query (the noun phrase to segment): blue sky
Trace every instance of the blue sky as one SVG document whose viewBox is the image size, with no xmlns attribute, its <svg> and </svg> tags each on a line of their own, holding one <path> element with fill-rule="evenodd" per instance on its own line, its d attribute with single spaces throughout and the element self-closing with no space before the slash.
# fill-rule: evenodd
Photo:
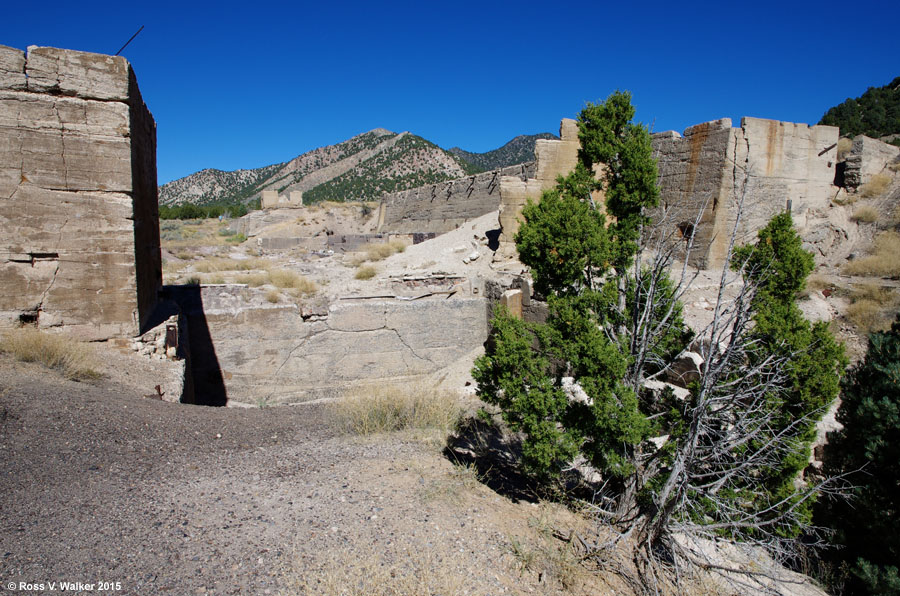
<svg viewBox="0 0 900 596">
<path fill-rule="evenodd" d="M 158 182 L 163 183 L 208 167 L 227 170 L 265 166 L 378 127 L 416 133 L 446 148 L 457 146 L 478 153 L 499 147 L 515 135 L 557 131 L 561 117 L 574 117 L 587 101 L 600 101 L 615 89 L 631 90 L 638 118 L 656 131 L 676 129 L 715 118 L 751 116 L 815 124 L 828 107 L 900 76 L 900 52 L 895 41 L 900 2 L 863 0 L 854 2 L 767 0 L 739 5 L 726 2 L 499 2 L 458 0 L 454 2 L 331 2 L 282 4 L 263 2 L 13 2 L 4 7 L 0 30 L 0 44 L 18 47 L 45 45 L 112 54 L 143 24 L 146 29 L 122 52 L 133 64 L 145 100 L 158 123 Z"/>
</svg>

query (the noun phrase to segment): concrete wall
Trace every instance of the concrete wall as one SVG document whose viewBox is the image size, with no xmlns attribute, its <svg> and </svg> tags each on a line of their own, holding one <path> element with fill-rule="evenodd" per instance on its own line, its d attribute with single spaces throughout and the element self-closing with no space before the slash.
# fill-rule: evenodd
<svg viewBox="0 0 900 596">
<path fill-rule="evenodd" d="M 155 154 L 156 150 L 155 123 L 141 98 L 133 72 L 125 58 L 31 46 L 27 53 L 0 45 L 0 326 L 10 326 L 22 319 L 35 320 L 40 327 L 65 326 L 87 340 L 138 334 L 152 311 L 161 282 Z"/>
<path fill-rule="evenodd" d="M 230 400 L 251 403 L 267 398 L 273 403 L 292 403 L 339 395 L 351 385 L 363 383 L 414 382 L 450 366 L 482 345 L 487 335 L 486 299 L 480 298 L 426 299 L 415 301 L 383 300 L 342 301 L 331 304 L 318 315 L 304 318 L 296 306 L 245 307 L 246 300 L 240 296 L 246 289 L 238 287 L 211 286 L 202 288 L 202 298 L 195 304 L 202 305 L 202 312 L 186 312 L 188 318 L 202 316 L 215 352 L 214 359 L 219 370 L 194 371 L 195 378 L 217 377 L 220 373 Z M 191 341 L 195 342 L 196 333 L 192 330 Z"/>
<path fill-rule="evenodd" d="M 835 192 L 837 127 L 814 126 L 743 117 L 740 128 L 732 128 L 730 118 L 698 124 L 685 130 L 684 135 L 671 131 L 652 135 L 652 143 L 659 170 L 660 206 L 651 216 L 662 224 L 658 233 L 675 240 L 693 237 L 694 243 L 689 259 L 692 265 L 704 268 L 720 267 L 724 262 L 729 239 L 737 221 L 738 242 L 753 241 L 756 233 L 776 213 L 790 204 L 793 213 L 800 218 L 826 209 Z M 569 174 L 577 163 L 579 146 L 577 122 L 565 118 L 561 124 L 559 141 L 540 140 L 536 147 L 536 176 L 532 179 L 501 178 L 500 245 L 494 260 L 503 260 L 516 256 L 514 238 L 519 228 L 522 209 L 529 200 L 538 201 L 543 191 L 555 186 L 557 177 Z M 596 195 L 594 200 L 602 203 L 602 195 Z"/>
<path fill-rule="evenodd" d="M 740 219 L 736 229 L 739 243 L 750 242 L 772 216 L 790 206 L 794 215 L 801 218 L 810 212 L 825 209 L 837 190 L 835 186 L 837 127 L 807 125 L 744 117 L 739 128 L 732 128 L 730 118 L 700 124 L 686 129 L 683 136 L 673 132 L 653 135 L 653 146 L 659 167 L 660 207 L 653 215 L 655 221 L 665 221 L 664 232 L 679 235 L 694 233 L 694 246 L 690 256 L 690 264 L 703 268 L 716 268 L 724 264 L 729 240 L 740 210 Z"/>
<path fill-rule="evenodd" d="M 500 207 L 499 222 L 501 231 L 496 259 L 501 260 L 516 256 L 514 237 L 518 231 L 521 212 L 529 200 L 537 202 L 544 191 L 554 187 L 558 176 L 564 176 L 573 170 L 577 164 L 580 145 L 578 138 L 578 129 L 576 121 L 571 119 L 562 119 L 560 127 L 560 140 L 540 139 L 536 141 L 535 152 L 536 161 L 533 176 L 525 177 L 512 177 L 504 176 L 500 181 Z"/>
<path fill-rule="evenodd" d="M 849 188 L 856 188 L 869 182 L 873 176 L 882 172 L 886 166 L 895 161 L 900 155 L 900 147 L 895 146 L 863 135 L 859 135 L 853 139 L 853 144 L 850 152 L 846 159 L 844 177 L 845 185 Z"/>
<path fill-rule="evenodd" d="M 501 200 L 500 182 L 503 177 L 513 177 L 521 181 L 534 175 L 534 163 L 528 163 L 454 180 L 385 195 L 381 201 L 379 217 L 379 232 L 406 234 L 417 233 L 444 233 L 455 229 L 467 221 L 481 216 L 497 209 Z"/>
<path fill-rule="evenodd" d="M 261 192 L 261 209 L 286 208 L 297 208 L 303 206 L 303 192 L 294 190 L 284 194 L 280 194 L 276 191 L 272 190 L 266 190 Z"/>
</svg>

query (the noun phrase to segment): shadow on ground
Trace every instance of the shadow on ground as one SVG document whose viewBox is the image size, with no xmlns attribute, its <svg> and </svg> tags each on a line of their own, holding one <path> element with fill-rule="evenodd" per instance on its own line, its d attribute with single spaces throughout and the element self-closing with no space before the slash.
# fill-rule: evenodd
<svg viewBox="0 0 900 596">
<path fill-rule="evenodd" d="M 465 420 L 457 433 L 449 438 L 443 453 L 453 463 L 461 465 L 474 466 L 482 483 L 497 493 L 514 501 L 538 502 L 540 494 L 534 481 L 521 472 L 519 464 L 521 457 L 521 442 L 495 425 L 478 418 L 473 417 Z"/>
</svg>

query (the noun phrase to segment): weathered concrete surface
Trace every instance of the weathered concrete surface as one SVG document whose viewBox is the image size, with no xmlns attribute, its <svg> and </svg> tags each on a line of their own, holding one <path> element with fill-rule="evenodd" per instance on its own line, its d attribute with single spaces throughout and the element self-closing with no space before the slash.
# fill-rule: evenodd
<svg viewBox="0 0 900 596">
<path fill-rule="evenodd" d="M 260 198 L 262 209 L 286 208 L 295 208 L 303 206 L 302 191 L 291 191 L 285 194 L 280 194 L 274 190 L 266 190 L 261 192 Z"/>
<path fill-rule="evenodd" d="M 560 126 L 560 140 L 540 139 L 536 141 L 534 177 L 503 177 L 500 182 L 500 211 L 499 220 L 501 231 L 496 259 L 501 260 L 516 257 L 514 237 L 519 230 L 521 211 L 529 200 L 537 202 L 540 198 L 543 191 L 554 187 L 558 176 L 563 176 L 574 170 L 578 159 L 579 144 L 577 121 L 570 119 L 562 119 Z"/>
<path fill-rule="evenodd" d="M 466 222 L 497 209 L 501 201 L 501 182 L 504 176 L 523 181 L 534 174 L 534 163 L 530 162 L 463 178 L 385 195 L 381 200 L 378 231 L 401 234 L 422 233 L 444 233 L 454 229 Z"/>
<path fill-rule="evenodd" d="M 487 337 L 486 300 L 482 298 L 444 299 L 410 301 L 388 300 L 341 301 L 330 305 L 326 315 L 303 319 L 302 310 L 293 305 L 246 308 L 241 287 L 210 286 L 202 288 L 203 313 L 229 400 L 252 403 L 262 399 L 274 403 L 292 403 L 339 395 L 351 385 L 379 382 L 415 382 L 449 366 L 481 346 Z"/>
<path fill-rule="evenodd" d="M 724 262 L 730 237 L 736 221 L 737 242 L 742 243 L 752 241 L 756 233 L 778 212 L 790 208 L 795 217 L 804 218 L 812 211 L 825 209 L 838 189 L 834 186 L 838 129 L 834 127 L 799 124 L 743 117 L 740 128 L 732 128 L 730 118 L 700 124 L 686 129 L 683 137 L 671 132 L 653 135 L 653 147 L 658 159 L 661 208 L 653 215 L 656 220 L 665 222 L 664 231 L 688 238 L 693 232 L 694 244 L 690 257 L 691 264 L 703 268 L 720 267 Z"/>
<path fill-rule="evenodd" d="M 27 88 L 27 79 L 25 73 L 25 53 L 20 50 L 0 45 L 0 89 L 9 90 L 23 90 Z"/>
<path fill-rule="evenodd" d="M 31 46 L 22 66 L 29 76 L 25 90 L 14 76 L 0 76 L 0 297 L 0 326 L 9 326 L 22 320 L 35 320 L 40 327 L 63 325 L 87 340 L 138 334 L 153 308 L 161 281 L 155 154 L 155 123 L 143 102 L 129 63 L 123 58 Z M 1 48 L 0 73 L 18 68 L 17 50 Z"/>
<path fill-rule="evenodd" d="M 662 224 L 659 233 L 674 239 L 694 239 L 689 261 L 700 268 L 713 268 L 723 265 L 730 236 L 737 222 L 738 242 L 750 242 L 774 214 L 790 206 L 795 218 L 803 222 L 818 221 L 837 190 L 835 186 L 837 127 L 814 126 L 743 117 L 740 128 L 733 128 L 729 118 L 699 124 L 686 129 L 683 136 L 673 131 L 653 134 L 654 155 L 659 163 L 660 207 L 652 216 Z M 525 180 L 504 178 L 501 182 L 500 222 L 502 230 L 496 261 L 515 256 L 514 237 L 519 227 L 522 208 L 529 200 L 538 201 L 543 191 L 556 185 L 556 177 L 568 174 L 577 164 L 579 144 L 577 122 L 565 118 L 560 125 L 560 141 L 539 140 L 536 149 L 536 177 Z M 602 195 L 593 198 L 602 204 Z M 811 225 L 808 230 L 811 234 L 816 228 Z M 598 167 L 594 176 L 602 175 Z"/>
<path fill-rule="evenodd" d="M 850 152 L 846 159 L 844 177 L 845 186 L 849 188 L 856 188 L 869 182 L 873 176 L 882 172 L 886 166 L 895 161 L 900 155 L 900 147 L 895 146 L 863 135 L 859 135 L 853 139 L 853 144 Z"/>
</svg>

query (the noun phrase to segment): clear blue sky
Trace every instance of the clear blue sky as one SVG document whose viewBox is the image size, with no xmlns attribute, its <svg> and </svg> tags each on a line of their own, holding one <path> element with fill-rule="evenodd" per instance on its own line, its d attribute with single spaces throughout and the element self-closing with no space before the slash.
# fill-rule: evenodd
<svg viewBox="0 0 900 596">
<path fill-rule="evenodd" d="M 7 2 L 0 25 L 0 44 L 18 47 L 44 45 L 112 54 L 143 24 L 146 28 L 123 53 L 134 66 L 142 93 L 158 124 L 158 171 L 160 184 L 209 167 L 226 170 L 257 167 L 281 161 L 377 127 L 414 132 L 446 148 L 457 146 L 480 153 L 498 147 L 516 135 L 558 130 L 560 118 L 575 116 L 585 102 L 601 100 L 616 88 L 632 91 L 638 119 L 660 132 L 722 117 L 754 116 L 814 124 L 828 107 L 900 76 L 900 48 L 897 44 L 900 3 L 895 0 L 711 2 L 619 2 L 548 0 L 540 2 L 300 2 L 277 4 L 263 2 L 69 2 Z"/>
</svg>

